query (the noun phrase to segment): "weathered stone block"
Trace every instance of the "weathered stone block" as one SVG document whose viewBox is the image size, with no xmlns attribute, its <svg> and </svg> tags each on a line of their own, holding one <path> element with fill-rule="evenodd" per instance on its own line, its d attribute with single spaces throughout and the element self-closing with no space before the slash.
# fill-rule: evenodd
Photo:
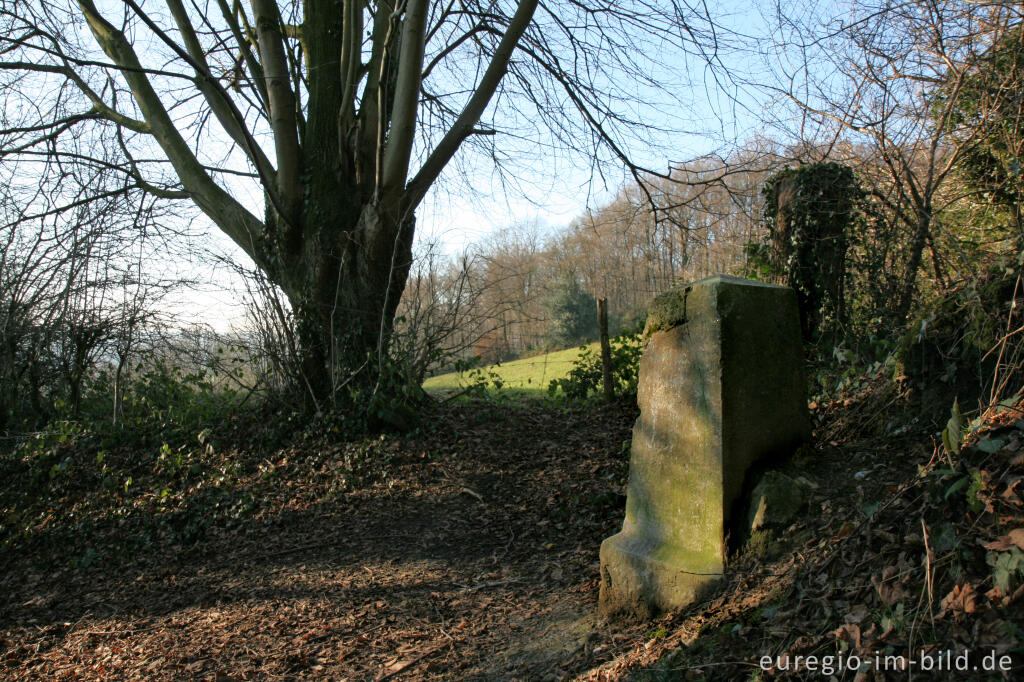
<svg viewBox="0 0 1024 682">
<path fill-rule="evenodd" d="M 791 451 L 809 436 L 800 328 L 793 289 L 718 275 L 669 292 L 655 299 L 646 332 L 650 337 L 640 364 L 638 401 L 641 413 L 634 427 L 625 519 L 622 531 L 601 543 L 600 611 L 605 615 L 626 611 L 644 617 L 656 612 L 680 608 L 693 601 L 699 590 L 722 575 L 727 548 L 725 536 L 731 508 L 741 492 L 746 471 L 758 459 Z"/>
<path fill-rule="evenodd" d="M 777 471 L 767 471 L 751 492 L 746 531 L 751 532 L 768 526 L 780 527 L 789 524 L 797 515 L 804 502 L 805 485 Z"/>
</svg>

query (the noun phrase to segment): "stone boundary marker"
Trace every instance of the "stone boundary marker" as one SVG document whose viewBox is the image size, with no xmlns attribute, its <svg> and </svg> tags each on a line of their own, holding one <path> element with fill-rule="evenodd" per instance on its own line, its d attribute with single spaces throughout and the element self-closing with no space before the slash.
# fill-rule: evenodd
<svg viewBox="0 0 1024 682">
<path fill-rule="evenodd" d="M 644 334 L 649 339 L 640 364 L 638 394 L 640 413 L 633 430 L 625 520 L 621 532 L 605 540 L 600 548 L 601 576 L 599 611 L 604 617 L 624 612 L 644 618 L 660 611 L 678 609 L 692 602 L 700 589 L 722 576 L 727 549 L 725 536 L 732 506 L 740 495 L 748 467 L 759 459 L 791 452 L 810 435 L 801 334 L 794 290 L 719 274 L 658 296 L 651 304 Z"/>
</svg>

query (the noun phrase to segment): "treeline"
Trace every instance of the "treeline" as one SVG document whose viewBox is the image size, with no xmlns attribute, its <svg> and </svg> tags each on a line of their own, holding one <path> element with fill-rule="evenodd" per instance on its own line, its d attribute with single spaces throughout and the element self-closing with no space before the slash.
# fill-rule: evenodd
<svg viewBox="0 0 1024 682">
<path fill-rule="evenodd" d="M 744 244 L 756 240 L 763 231 L 761 187 L 771 172 L 786 165 L 784 154 L 747 151 L 724 163 L 719 159 L 700 159 L 673 170 L 668 178 L 649 178 L 621 189 L 609 203 L 584 213 L 564 228 L 547 232 L 537 223 L 514 224 L 486 237 L 456 258 L 442 256 L 428 247 L 411 274 L 398 315 L 398 341 L 406 348 L 433 348 L 435 354 L 416 358 L 415 371 L 442 371 L 469 357 L 490 363 L 596 339 L 596 298 L 608 299 L 611 333 L 641 324 L 649 299 L 668 288 L 718 272 L 740 272 L 745 266 Z"/>
<path fill-rule="evenodd" d="M 860 20 L 838 26 L 816 41 L 780 41 L 773 49 L 797 67 L 774 84 L 757 85 L 769 100 L 763 130 L 772 137 L 750 141 L 725 158 L 702 158 L 676 167 L 663 177 L 641 173 L 610 202 L 581 216 L 564 229 L 545 235 L 530 225 L 511 226 L 454 260 L 428 255 L 413 272 L 399 316 L 408 347 L 429 348 L 412 373 L 448 369 L 454 360 L 478 357 L 486 363 L 593 338 L 594 298 L 608 297 L 614 327 L 637 323 L 652 295 L 718 271 L 788 284 L 799 290 L 806 340 L 824 358 L 863 358 L 867 363 L 894 356 L 909 378 L 945 382 L 953 393 L 969 384 L 977 398 L 982 384 L 989 402 L 1018 392 L 1024 358 L 1020 312 L 1024 183 L 1024 38 L 1019 5 L 949 2 L 937 13 L 922 3 L 884 9 L 865 3 L 852 8 Z M 811 36 L 822 28 L 810 24 L 790 27 Z"/>
<path fill-rule="evenodd" d="M 370 359 L 407 386 L 408 403 L 415 404 L 423 377 L 474 360 L 489 363 L 596 339 L 596 298 L 608 298 L 612 332 L 641 324 L 648 300 L 670 287 L 721 272 L 790 284 L 800 292 L 808 344 L 823 357 L 879 360 L 898 352 L 905 373 L 942 378 L 949 386 L 986 383 L 989 402 L 1019 390 L 1024 357 L 1019 303 L 1024 246 L 1022 156 L 1024 149 L 1024 43 L 1019 5 L 951 2 L 938 15 L 919 3 L 880 9 L 858 2 L 854 20 L 814 40 L 780 41 L 774 49 L 796 68 L 773 83 L 755 83 L 766 99 L 762 137 L 737 146 L 731 153 L 676 164 L 662 176 L 640 170 L 611 200 L 554 231 L 532 223 L 515 223 L 451 258 L 425 246 L 412 265 L 390 343 Z M 229 337 L 186 333 L 162 311 L 161 299 L 191 282 L 158 272 L 173 243 L 190 244 L 168 206 L 139 190 L 111 193 L 108 202 L 76 203 L 84 189 L 103 185 L 103 176 L 62 175 L 54 185 L 34 186 L 15 165 L 4 165 L 0 245 L 0 431 L 26 431 L 57 417 L 78 418 L 89 412 L 113 423 L 122 418 L 127 385 L 137 396 L 154 395 L 153 382 L 176 385 L 199 370 L 222 374 L 215 386 L 230 386 L 244 364 L 244 391 L 301 406 L 311 378 L 298 353 L 303 334 L 280 290 L 254 272 L 247 275 L 249 323 Z M 184 372 L 159 374 L 170 359 Z M 336 390 L 350 390 L 345 376 L 338 376 Z"/>
</svg>

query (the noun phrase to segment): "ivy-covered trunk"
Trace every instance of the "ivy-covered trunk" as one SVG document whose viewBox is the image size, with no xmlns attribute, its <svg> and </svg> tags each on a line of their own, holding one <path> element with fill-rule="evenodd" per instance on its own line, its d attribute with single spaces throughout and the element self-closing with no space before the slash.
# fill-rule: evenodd
<svg viewBox="0 0 1024 682">
<path fill-rule="evenodd" d="M 354 209 L 333 197 L 322 197 L 322 201 L 310 203 L 322 210 L 311 211 L 311 217 L 322 216 L 308 231 L 309 235 L 295 251 L 279 259 L 282 265 L 274 278 L 288 296 L 294 316 L 301 387 L 310 405 L 320 410 L 353 408 L 352 401 L 391 388 L 381 384 L 381 372 L 385 368 L 395 312 L 403 291 L 410 266 L 414 219 L 376 204 L 365 205 L 353 218 Z"/>
<path fill-rule="evenodd" d="M 902 322 L 908 316 L 915 298 L 917 287 L 917 275 L 923 261 L 924 250 L 928 242 L 931 228 L 931 205 L 926 205 L 917 211 L 913 236 L 896 311 L 896 319 Z"/>
<path fill-rule="evenodd" d="M 785 275 L 786 281 L 796 292 L 804 340 L 818 340 L 823 333 L 838 333 L 845 323 L 845 285 L 850 226 L 857 220 L 864 193 L 852 169 L 847 166 L 832 162 L 819 162 L 777 172 L 767 180 L 763 192 L 765 199 L 764 217 L 772 240 L 772 255 L 774 266 Z"/>
</svg>

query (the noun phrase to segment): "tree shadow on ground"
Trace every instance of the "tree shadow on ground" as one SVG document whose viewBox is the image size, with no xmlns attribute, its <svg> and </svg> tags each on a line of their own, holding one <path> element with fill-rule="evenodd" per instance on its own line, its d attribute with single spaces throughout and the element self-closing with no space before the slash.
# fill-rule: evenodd
<svg viewBox="0 0 1024 682">
<path fill-rule="evenodd" d="M 205 537 L 191 546 L 165 545 L 131 557 L 110 556 L 88 569 L 60 560 L 60 548 L 40 537 L 37 546 L 50 549 L 10 560 L 0 604 L 0 635 L 21 643 L 0 652 L 13 677 L 65 663 L 95 664 L 106 646 L 126 651 L 116 669 L 126 674 L 161 660 L 147 675 L 155 679 L 204 674 L 283 674 L 288 676 L 374 678 L 414 664 L 423 678 L 539 679 L 561 676 L 562 667 L 593 647 L 598 574 L 597 552 L 600 541 L 622 522 L 616 478 L 605 476 L 623 457 L 621 445 L 633 415 L 627 410 L 566 414 L 536 408 L 517 419 L 487 424 L 475 416 L 432 438 L 404 443 L 391 480 L 352 494 L 210 528 Z M 42 558 L 52 560 L 49 570 L 39 570 Z M 78 532 L 90 535 L 88 520 Z"/>
</svg>

